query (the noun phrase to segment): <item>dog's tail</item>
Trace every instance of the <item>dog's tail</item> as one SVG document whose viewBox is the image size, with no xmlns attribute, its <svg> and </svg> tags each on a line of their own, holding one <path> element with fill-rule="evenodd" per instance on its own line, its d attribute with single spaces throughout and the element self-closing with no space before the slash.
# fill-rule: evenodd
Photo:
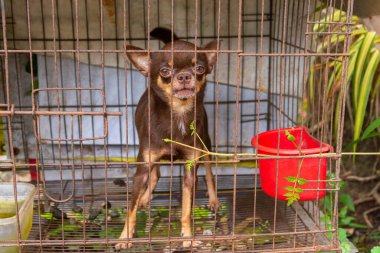
<svg viewBox="0 0 380 253">
<path fill-rule="evenodd" d="M 172 35 L 172 32 L 170 29 L 159 27 L 157 27 L 150 32 L 150 36 L 154 37 L 155 38 L 160 40 L 166 44 L 172 41 L 172 37 L 173 35 L 173 41 L 178 40 L 180 40 L 179 39 L 174 32 Z"/>
</svg>

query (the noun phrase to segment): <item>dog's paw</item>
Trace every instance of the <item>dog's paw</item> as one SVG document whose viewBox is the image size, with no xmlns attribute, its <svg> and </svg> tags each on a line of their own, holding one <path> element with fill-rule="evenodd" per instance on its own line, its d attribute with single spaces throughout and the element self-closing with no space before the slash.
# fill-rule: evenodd
<svg viewBox="0 0 380 253">
<path fill-rule="evenodd" d="M 212 211 L 216 213 L 217 213 L 221 206 L 221 205 L 218 199 L 216 198 L 214 199 L 210 199 L 209 202 L 208 208 Z"/>
<path fill-rule="evenodd" d="M 131 243 L 119 243 L 115 245 L 114 248 L 115 251 L 119 251 L 121 250 L 130 248 L 132 245 Z"/>
<path fill-rule="evenodd" d="M 182 247 L 183 246 L 185 248 L 193 247 L 197 247 L 201 245 L 203 243 L 200 241 L 194 241 L 188 240 L 190 241 L 183 241 Z"/>
</svg>

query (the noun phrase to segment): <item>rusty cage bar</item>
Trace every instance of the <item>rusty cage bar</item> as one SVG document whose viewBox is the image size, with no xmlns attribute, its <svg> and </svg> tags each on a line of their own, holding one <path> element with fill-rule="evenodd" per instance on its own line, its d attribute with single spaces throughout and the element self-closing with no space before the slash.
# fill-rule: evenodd
<svg viewBox="0 0 380 253">
<path fill-rule="evenodd" d="M 181 248 L 181 186 L 187 162 L 171 159 L 153 163 L 161 166 L 161 178 L 147 208 L 138 210 L 135 236 L 126 240 L 133 243 L 128 252 L 171 252 L 177 250 L 200 252 L 339 252 L 337 233 L 337 199 L 344 110 L 341 106 L 336 130 L 327 117 L 326 98 L 330 68 L 312 80 L 319 94 L 308 109 L 315 114 L 311 121 L 304 117 L 304 105 L 308 98 L 310 63 L 318 57 L 320 64 L 343 63 L 342 84 L 346 84 L 352 1 L 327 0 L 323 10 L 318 0 L 117 0 L 68 0 L 0 0 L 1 13 L 0 148 L 0 181 L 9 181 L 14 209 L 16 238 L 0 237 L 0 252 L 112 252 L 121 232 L 130 206 L 132 178 L 136 168 L 139 143 L 135 126 L 135 109 L 142 94 L 151 84 L 125 59 L 125 44 L 139 46 L 149 53 L 162 52 L 163 43 L 150 37 L 149 31 L 158 26 L 169 28 L 180 38 L 201 46 L 214 39 L 218 40 L 217 61 L 213 73 L 209 75 L 204 104 L 207 112 L 213 152 L 227 154 L 223 157 L 213 154 L 211 161 L 197 161 L 200 166 L 197 190 L 193 191 L 191 248 Z M 288 207 L 285 201 L 270 197 L 261 190 L 258 162 L 267 159 L 276 159 L 275 192 L 279 191 L 278 164 L 286 158 L 277 155 L 260 155 L 251 145 L 252 137 L 264 131 L 298 125 L 307 128 L 315 138 L 334 147 L 324 154 L 292 156 L 304 160 L 313 157 L 319 159 L 319 168 L 323 157 L 327 159 L 327 178 L 315 180 L 319 184 L 326 183 L 325 193 L 330 201 L 323 199 L 294 203 Z M 208 210 L 204 166 L 211 162 L 221 208 L 216 214 Z M 26 229 L 22 207 L 27 202 L 21 198 L 19 187 L 24 185 L 18 181 L 31 181 L 37 190 L 33 194 L 33 221 Z M 336 6 L 346 14 L 346 18 L 327 19 Z M 327 45 L 338 36 L 342 40 L 341 47 Z M 318 50 L 317 38 L 324 42 L 327 50 Z M 330 22 L 340 28 L 339 32 L 323 25 Z M 345 97 L 341 96 L 337 104 L 344 105 Z M 4 231 L 0 215 L 0 236 Z M 202 49 L 194 49 L 195 59 Z M 173 55 L 183 51 L 166 50 Z M 339 138 L 333 139 L 334 130 Z M 174 127 L 172 119 L 167 125 Z M 152 127 L 146 135 L 156 130 Z"/>
</svg>

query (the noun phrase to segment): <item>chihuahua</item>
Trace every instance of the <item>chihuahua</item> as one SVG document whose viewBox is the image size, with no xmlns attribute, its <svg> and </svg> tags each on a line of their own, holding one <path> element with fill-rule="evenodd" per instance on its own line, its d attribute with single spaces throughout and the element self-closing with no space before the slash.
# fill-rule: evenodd
<svg viewBox="0 0 380 253">
<path fill-rule="evenodd" d="M 133 181 L 131 204 L 128 213 L 128 217 L 120 238 L 131 238 L 135 232 L 136 214 L 138 208 L 147 206 L 160 176 L 159 164 L 153 164 L 163 159 L 170 159 L 172 155 L 174 159 L 194 160 L 201 155 L 199 151 L 195 151 L 176 144 L 170 145 L 164 143 L 163 139 L 170 137 L 179 142 L 202 149 L 202 145 L 199 141 L 195 142 L 194 137 L 189 129 L 189 125 L 194 121 L 199 135 L 204 142 L 207 149 L 211 148 L 206 111 L 203 103 L 206 84 L 206 77 L 212 70 L 217 58 L 217 41 L 215 40 L 201 47 L 196 48 L 194 44 L 180 39 L 168 29 L 158 27 L 151 32 L 151 36 L 157 38 L 165 43 L 162 50 L 177 50 L 182 52 L 154 52 L 149 54 L 142 49 L 131 45 L 126 46 L 126 54 L 131 63 L 144 75 L 150 79 L 150 86 L 142 96 L 137 106 L 135 117 L 140 144 L 137 161 L 142 163 L 137 166 Z M 192 237 L 191 220 L 191 211 L 193 190 L 197 182 L 197 164 L 189 170 L 185 168 L 183 181 L 182 200 L 181 235 L 185 237 Z M 216 212 L 220 206 L 216 192 L 210 163 L 205 163 L 206 173 L 206 181 L 208 192 L 210 209 Z M 131 243 L 119 243 L 115 247 L 116 251 L 130 247 Z M 182 243 L 184 247 L 191 247 L 191 242 L 190 238 Z M 200 52 L 195 54 L 196 50 L 204 50 Z"/>
</svg>

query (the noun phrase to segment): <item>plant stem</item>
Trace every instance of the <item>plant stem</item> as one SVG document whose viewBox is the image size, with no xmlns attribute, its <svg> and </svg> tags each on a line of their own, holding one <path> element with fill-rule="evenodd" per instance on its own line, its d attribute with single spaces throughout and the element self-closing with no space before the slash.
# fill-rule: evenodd
<svg viewBox="0 0 380 253">
<path fill-rule="evenodd" d="M 196 131 L 195 132 L 195 133 L 197 137 L 200 141 L 207 152 L 209 152 L 208 148 L 207 147 L 204 143 L 202 139 L 200 137 Z"/>
<path fill-rule="evenodd" d="M 300 161 L 297 173 L 295 182 L 294 183 L 293 190 L 291 192 L 293 200 L 295 197 L 296 189 L 299 179 L 302 167 L 302 166 L 304 159 L 305 158 L 301 158 L 301 161 Z M 294 140 L 290 142 L 294 143 L 293 144 L 297 149 L 299 151 L 299 155 L 302 156 L 303 154 L 301 149 L 302 143 L 299 145 L 296 144 Z"/>
</svg>

